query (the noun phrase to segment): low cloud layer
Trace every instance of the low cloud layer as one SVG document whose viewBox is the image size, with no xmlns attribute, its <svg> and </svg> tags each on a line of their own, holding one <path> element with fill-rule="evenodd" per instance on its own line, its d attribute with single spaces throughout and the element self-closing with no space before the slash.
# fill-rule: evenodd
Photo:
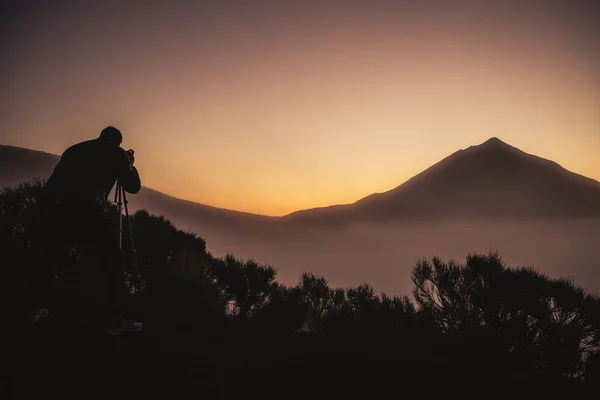
<svg viewBox="0 0 600 400">
<path fill-rule="evenodd" d="M 417 259 L 438 257 L 463 261 L 469 253 L 498 251 L 509 266 L 530 266 L 553 277 L 573 278 L 576 283 L 593 292 L 600 292 L 600 220 L 568 220 L 566 221 L 507 223 L 480 223 L 462 222 L 427 224 L 355 225 L 343 229 L 284 232 L 257 235 L 251 234 L 238 235 L 233 233 L 196 229 L 207 241 L 207 247 L 216 256 L 232 253 L 241 258 L 252 258 L 261 263 L 272 264 L 278 271 L 278 279 L 285 284 L 295 284 L 302 272 L 311 272 L 326 277 L 332 286 L 345 286 L 369 283 L 377 290 L 392 294 L 408 294 L 412 287 L 409 275 Z"/>
</svg>

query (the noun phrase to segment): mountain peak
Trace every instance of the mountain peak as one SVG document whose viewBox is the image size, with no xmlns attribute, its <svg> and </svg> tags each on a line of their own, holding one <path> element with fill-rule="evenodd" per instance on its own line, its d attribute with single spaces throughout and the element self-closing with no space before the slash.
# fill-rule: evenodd
<svg viewBox="0 0 600 400">
<path fill-rule="evenodd" d="M 482 146 L 490 147 L 493 146 L 509 146 L 509 145 L 498 138 L 496 137 L 492 137 L 481 145 Z"/>
<path fill-rule="evenodd" d="M 510 152 L 514 154 L 522 154 L 522 151 L 515 147 L 508 144 L 497 137 L 492 137 L 480 145 L 476 145 L 470 146 L 469 151 L 482 152 L 487 153 Z"/>
<path fill-rule="evenodd" d="M 493 137 L 489 139 L 484 143 L 505 143 L 497 137 Z"/>
</svg>

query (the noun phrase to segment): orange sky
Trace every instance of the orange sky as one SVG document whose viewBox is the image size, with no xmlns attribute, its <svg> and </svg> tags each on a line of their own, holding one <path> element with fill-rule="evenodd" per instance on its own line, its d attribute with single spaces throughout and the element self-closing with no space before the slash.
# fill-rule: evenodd
<svg viewBox="0 0 600 400">
<path fill-rule="evenodd" d="M 116 2 L 16 2 L 3 11 L 1 81 L 4 95 L 0 101 L 0 142 L 60 154 L 70 143 L 95 137 L 104 126 L 112 124 L 123 130 L 125 148 L 134 148 L 144 185 L 178 197 L 220 207 L 277 216 L 300 209 L 355 201 L 371 193 L 389 190 L 453 152 L 495 136 L 523 150 L 554 160 L 570 170 L 600 180 L 600 50 L 597 6 L 594 1 L 398 1 L 393 4 L 374 1 L 314 2 L 309 0 L 295 6 L 282 2 L 239 3 L 174 1 Z"/>
</svg>

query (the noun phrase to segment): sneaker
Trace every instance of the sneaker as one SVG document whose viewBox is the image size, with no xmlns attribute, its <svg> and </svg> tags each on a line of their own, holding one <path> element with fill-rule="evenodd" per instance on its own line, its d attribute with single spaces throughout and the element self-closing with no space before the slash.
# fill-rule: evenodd
<svg viewBox="0 0 600 400">
<path fill-rule="evenodd" d="M 33 322 L 33 323 L 37 322 L 41 319 L 47 318 L 50 314 L 48 310 L 44 308 L 38 308 L 35 312 L 31 314 L 26 318 L 28 322 Z"/>
<path fill-rule="evenodd" d="M 143 329 L 143 323 L 133 321 L 128 319 L 118 318 L 114 322 L 111 326 L 106 328 L 106 332 L 112 335 L 119 335 L 123 333 L 129 333 L 138 332 Z"/>
</svg>

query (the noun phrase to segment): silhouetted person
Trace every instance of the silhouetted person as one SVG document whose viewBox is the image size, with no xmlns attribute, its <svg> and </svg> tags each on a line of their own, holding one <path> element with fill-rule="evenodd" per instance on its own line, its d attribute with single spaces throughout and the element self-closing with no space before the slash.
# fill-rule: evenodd
<svg viewBox="0 0 600 400">
<path fill-rule="evenodd" d="M 37 216 L 38 230 L 34 244 L 33 272 L 31 286 L 32 291 L 29 320 L 34 322 L 49 315 L 46 305 L 53 277 L 58 267 L 64 259 L 68 250 L 75 241 L 91 253 L 96 267 L 103 271 L 108 307 L 106 315 L 107 331 L 112 334 L 142 330 L 142 323 L 131 321 L 123 317 L 125 282 L 121 253 L 117 238 L 104 211 L 103 206 L 117 180 L 121 182 L 122 186 L 126 192 L 134 194 L 140 191 L 141 185 L 137 169 L 133 166 L 134 158 L 121 147 L 122 133 L 114 127 L 110 126 L 102 130 L 99 138 L 74 145 L 65 151 L 47 182 L 38 204 Z"/>
</svg>

